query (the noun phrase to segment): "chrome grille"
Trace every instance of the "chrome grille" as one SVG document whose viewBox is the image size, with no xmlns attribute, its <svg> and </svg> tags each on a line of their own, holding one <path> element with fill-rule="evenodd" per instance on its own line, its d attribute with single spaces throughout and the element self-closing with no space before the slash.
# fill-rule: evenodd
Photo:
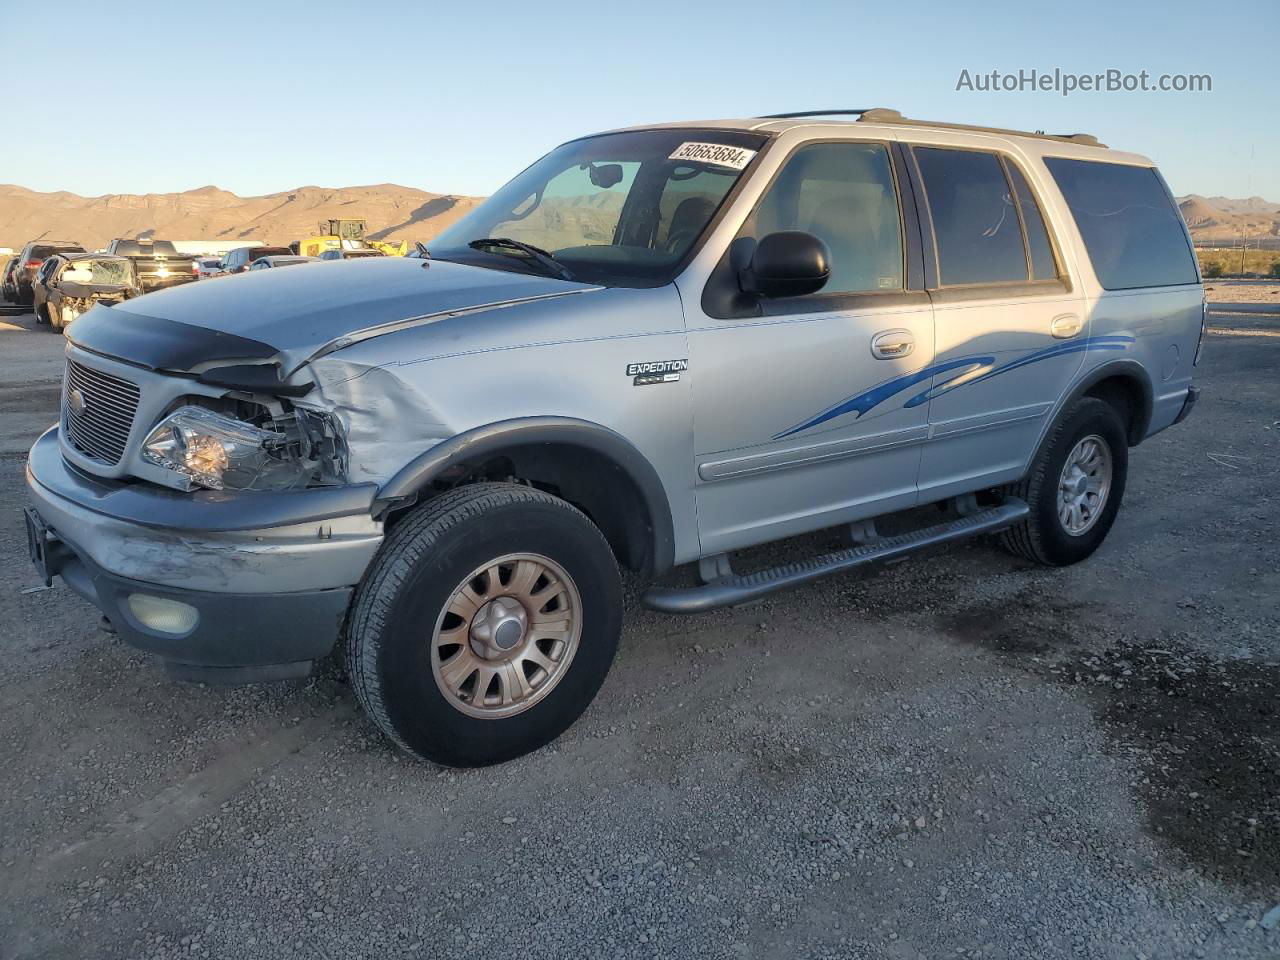
<svg viewBox="0 0 1280 960">
<path fill-rule="evenodd" d="M 139 387 L 130 381 L 86 367 L 73 360 L 68 360 L 64 377 L 63 420 L 67 439 L 73 447 L 85 455 L 108 465 L 117 465 L 125 451 L 140 396 Z"/>
</svg>

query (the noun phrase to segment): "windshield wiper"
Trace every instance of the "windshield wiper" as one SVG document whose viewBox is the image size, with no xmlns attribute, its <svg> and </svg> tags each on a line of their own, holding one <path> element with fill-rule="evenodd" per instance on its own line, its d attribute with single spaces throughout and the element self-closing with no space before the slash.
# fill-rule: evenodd
<svg viewBox="0 0 1280 960">
<path fill-rule="evenodd" d="M 502 237 L 492 237 L 469 241 L 468 246 L 474 249 L 504 248 L 519 251 L 535 261 L 552 273 L 567 281 L 571 281 L 575 279 L 570 269 L 557 260 L 551 253 L 533 245 L 510 238 Z"/>
</svg>

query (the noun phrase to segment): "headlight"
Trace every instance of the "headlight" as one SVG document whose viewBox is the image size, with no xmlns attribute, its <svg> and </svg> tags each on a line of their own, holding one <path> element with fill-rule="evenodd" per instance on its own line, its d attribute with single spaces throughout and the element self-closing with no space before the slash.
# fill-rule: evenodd
<svg viewBox="0 0 1280 960">
<path fill-rule="evenodd" d="M 260 490 L 283 489 L 296 485 L 311 473 L 312 468 L 292 452 L 286 434 L 265 429 L 195 406 L 183 406 L 168 416 L 153 429 L 144 442 L 141 454 L 144 460 L 185 477 L 185 489 L 197 485 L 213 489 L 249 489 Z"/>
</svg>

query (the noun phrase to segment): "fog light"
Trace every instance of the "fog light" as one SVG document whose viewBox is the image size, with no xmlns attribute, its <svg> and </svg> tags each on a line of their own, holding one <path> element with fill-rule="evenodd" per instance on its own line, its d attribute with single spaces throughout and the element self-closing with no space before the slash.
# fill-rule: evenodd
<svg viewBox="0 0 1280 960">
<path fill-rule="evenodd" d="M 182 635 L 190 632 L 199 622 L 199 613 L 197 609 L 179 601 L 142 594 L 135 593 L 128 596 L 127 603 L 131 613 L 137 621 L 150 630 L 175 635 Z"/>
</svg>

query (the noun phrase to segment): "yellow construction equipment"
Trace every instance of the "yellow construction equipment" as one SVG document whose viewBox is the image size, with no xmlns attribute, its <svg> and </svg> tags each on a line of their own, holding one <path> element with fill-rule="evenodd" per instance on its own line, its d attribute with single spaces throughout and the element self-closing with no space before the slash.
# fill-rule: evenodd
<svg viewBox="0 0 1280 960">
<path fill-rule="evenodd" d="M 366 221 L 362 219 L 330 219 L 319 223 L 316 234 L 300 241 L 298 252 L 304 256 L 318 256 L 327 250 L 376 248 L 389 256 L 404 256 L 408 249 L 407 241 L 392 242 L 368 240 L 366 236 Z"/>
</svg>

